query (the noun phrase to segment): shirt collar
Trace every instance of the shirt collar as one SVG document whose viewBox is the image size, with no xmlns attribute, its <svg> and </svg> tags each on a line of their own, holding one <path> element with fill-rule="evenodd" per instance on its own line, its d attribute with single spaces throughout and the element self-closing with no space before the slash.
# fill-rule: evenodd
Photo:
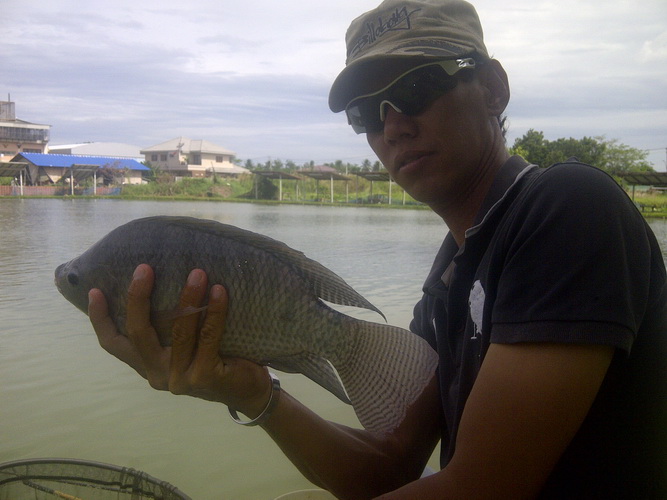
<svg viewBox="0 0 667 500">
<path fill-rule="evenodd" d="M 520 156 L 511 156 L 505 163 L 498 172 L 489 190 L 475 219 L 474 225 L 466 231 L 466 238 L 475 234 L 484 223 L 497 205 L 502 201 L 513 186 L 529 171 L 538 166 L 530 164 Z"/>
<path fill-rule="evenodd" d="M 472 227 L 466 231 L 466 239 L 476 234 L 483 225 L 495 208 L 499 204 L 514 185 L 528 172 L 538 167 L 529 163 L 519 156 L 511 156 L 503 165 L 498 172 L 487 195 L 484 200 Z M 443 285 L 448 286 L 452 277 L 455 265 L 453 258 L 465 251 L 465 245 L 459 248 L 450 232 L 445 238 L 437 254 L 430 272 L 423 287 L 424 292 L 438 295 L 437 290 Z"/>
</svg>

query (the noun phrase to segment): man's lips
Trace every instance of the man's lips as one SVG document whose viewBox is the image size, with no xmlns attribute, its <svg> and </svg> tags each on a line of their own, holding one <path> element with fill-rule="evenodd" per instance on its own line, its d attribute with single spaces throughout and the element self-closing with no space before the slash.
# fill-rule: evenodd
<svg viewBox="0 0 667 500">
<path fill-rule="evenodd" d="M 424 151 L 410 151 L 399 154 L 394 161 L 394 170 L 397 172 L 402 169 L 420 163 L 425 157 L 430 156 L 431 153 Z"/>
</svg>

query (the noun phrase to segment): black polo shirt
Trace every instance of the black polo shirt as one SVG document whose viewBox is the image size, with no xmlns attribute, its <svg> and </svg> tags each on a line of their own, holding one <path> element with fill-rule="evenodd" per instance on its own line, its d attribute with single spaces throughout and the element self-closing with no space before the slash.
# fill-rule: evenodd
<svg viewBox="0 0 667 500">
<path fill-rule="evenodd" d="M 451 235 L 446 237 L 425 283 L 423 299 L 416 305 L 411 330 L 425 338 L 440 355 L 438 371 L 442 403 L 441 465 L 445 467 L 453 455 L 459 420 L 490 343 L 549 342 L 600 344 L 615 346 L 617 353 L 588 416 L 545 485 L 542 498 L 667 498 L 667 290 L 663 258 L 656 238 L 634 205 L 614 180 L 599 169 L 573 161 L 542 169 L 529 165 L 520 157 L 512 157 L 501 169 L 485 201 L 475 226 L 467 231 L 464 245 L 460 250 Z"/>
</svg>

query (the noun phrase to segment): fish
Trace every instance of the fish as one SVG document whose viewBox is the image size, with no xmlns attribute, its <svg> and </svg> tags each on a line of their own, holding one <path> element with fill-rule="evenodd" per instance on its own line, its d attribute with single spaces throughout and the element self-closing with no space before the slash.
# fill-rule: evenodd
<svg viewBox="0 0 667 500">
<path fill-rule="evenodd" d="M 282 372 L 303 374 L 353 408 L 362 426 L 369 431 L 384 433 L 394 430 L 431 379 L 438 363 L 438 356 L 428 342 L 408 330 L 387 324 L 358 319 L 336 310 L 332 305 L 352 306 L 382 313 L 334 272 L 284 243 L 264 235 L 216 221 L 183 216 L 155 216 L 133 220 L 114 229 L 79 256 L 58 266 L 55 271 L 55 285 L 63 297 L 87 315 L 89 289 L 100 288 L 107 299 L 109 313 L 119 332 L 126 335 L 125 324 L 128 288 L 134 269 L 143 262 L 154 269 L 155 281 L 151 297 L 151 321 L 163 346 L 171 345 L 171 330 L 175 318 L 188 312 L 178 311 L 180 292 L 191 270 L 199 268 L 207 273 L 210 284 L 221 284 L 227 289 L 229 300 L 224 336 L 219 351 L 222 356 L 244 358 Z"/>
</svg>

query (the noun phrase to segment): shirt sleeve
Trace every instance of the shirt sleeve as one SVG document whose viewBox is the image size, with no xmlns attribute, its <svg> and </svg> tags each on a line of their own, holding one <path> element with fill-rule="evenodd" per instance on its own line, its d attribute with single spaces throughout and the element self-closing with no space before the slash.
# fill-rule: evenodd
<svg viewBox="0 0 667 500">
<path fill-rule="evenodd" d="M 613 179 L 598 169 L 583 164 L 567 163 L 553 166 L 539 176 L 520 194 L 498 235 L 502 261 L 492 313 L 491 342 L 503 343 L 541 341 L 606 344 L 629 351 L 644 314 L 650 274 L 650 246 L 645 222 L 630 200 Z"/>
<path fill-rule="evenodd" d="M 433 306 L 429 303 L 433 301 L 425 294 L 422 298 L 415 306 L 413 312 L 413 318 L 409 327 L 410 331 L 426 340 L 433 349 L 437 350 L 437 344 L 435 336 L 435 329 L 432 320 L 429 319 L 431 315 L 427 311 Z"/>
</svg>

